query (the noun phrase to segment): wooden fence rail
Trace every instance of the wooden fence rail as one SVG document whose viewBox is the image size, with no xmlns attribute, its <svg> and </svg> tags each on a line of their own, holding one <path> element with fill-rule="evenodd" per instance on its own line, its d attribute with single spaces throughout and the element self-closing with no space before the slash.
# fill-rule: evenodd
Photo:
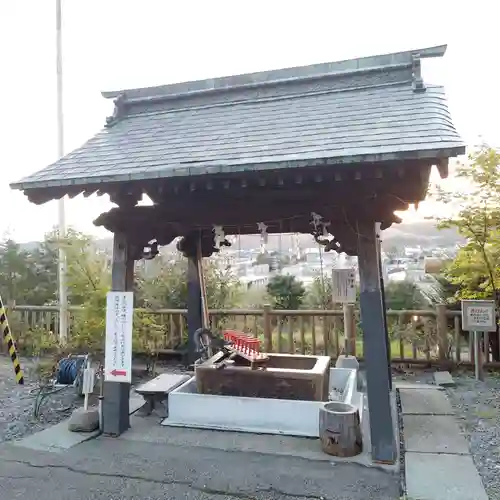
<svg viewBox="0 0 500 500">
<path fill-rule="evenodd" d="M 343 352 L 363 358 L 363 340 L 358 311 L 352 306 L 347 306 L 342 310 L 274 310 L 269 306 L 259 309 L 210 310 L 210 319 L 212 330 L 235 329 L 256 335 L 262 340 L 264 348 L 267 352 L 314 354 L 326 354 L 334 358 Z M 444 305 L 438 305 L 436 309 L 422 310 L 387 311 L 387 320 L 390 339 L 390 350 L 393 361 L 424 363 L 436 361 L 472 362 L 472 337 L 462 331 L 460 312 L 448 310 Z M 14 335 L 20 344 L 26 343 L 35 330 L 50 332 L 57 338 L 59 323 L 59 310 L 57 306 L 42 306 L 16 305 L 8 309 L 8 318 Z M 175 350 L 184 343 L 187 335 L 187 310 L 162 309 L 158 310 L 136 310 L 139 317 L 149 317 L 161 333 L 154 340 L 156 350 Z M 82 309 L 73 306 L 69 311 L 70 336 L 75 333 L 75 319 Z M 134 333 L 139 337 L 147 337 L 148 332 L 143 329 Z M 485 348 L 485 360 L 489 362 L 489 354 Z"/>
</svg>

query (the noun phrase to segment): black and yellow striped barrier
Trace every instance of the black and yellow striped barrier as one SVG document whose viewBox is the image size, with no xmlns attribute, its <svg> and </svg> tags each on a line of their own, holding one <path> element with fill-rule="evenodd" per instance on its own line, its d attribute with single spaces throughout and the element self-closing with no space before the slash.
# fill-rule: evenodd
<svg viewBox="0 0 500 500">
<path fill-rule="evenodd" d="M 9 354 L 13 363 L 16 380 L 17 384 L 24 385 L 24 377 L 23 372 L 20 365 L 19 357 L 17 352 L 15 343 L 11 332 L 9 326 L 6 314 L 6 310 L 0 297 L 0 329 L 3 334 L 3 338 L 6 343 L 8 347 Z"/>
</svg>

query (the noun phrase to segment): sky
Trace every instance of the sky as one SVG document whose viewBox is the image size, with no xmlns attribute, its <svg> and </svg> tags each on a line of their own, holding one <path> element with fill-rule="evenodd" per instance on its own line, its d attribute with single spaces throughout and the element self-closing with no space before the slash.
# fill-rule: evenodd
<svg viewBox="0 0 500 500">
<path fill-rule="evenodd" d="M 425 82 L 445 85 L 448 94 L 450 110 L 456 126 L 468 144 L 476 144 L 481 137 L 497 146 L 500 142 L 500 112 L 497 21 L 494 3 L 486 0 L 459 3 L 448 0 L 421 0 L 415 3 L 385 0 L 352 0 L 348 2 L 329 0 L 251 0 L 63 0 L 63 22 L 64 121 L 66 153 L 78 147 L 101 129 L 113 105 L 101 97 L 100 91 L 148 86 L 339 60 L 444 44 L 449 44 L 445 58 L 423 61 L 423 74 Z M 39 239 L 57 223 L 57 201 L 40 206 L 32 205 L 21 192 L 10 190 L 9 184 L 57 160 L 55 0 L 0 0 L 0 40 L 2 68 L 0 80 L 1 112 L 0 169 L 4 181 L 0 186 L 0 203 L 4 224 L 1 232 L 21 242 Z M 93 220 L 112 205 L 104 198 L 78 198 L 66 202 L 68 224 L 87 233 L 103 237 L 106 232 L 93 227 Z M 438 208 L 432 203 L 423 203 L 417 215 L 408 213 L 404 221 L 429 215 Z"/>
</svg>

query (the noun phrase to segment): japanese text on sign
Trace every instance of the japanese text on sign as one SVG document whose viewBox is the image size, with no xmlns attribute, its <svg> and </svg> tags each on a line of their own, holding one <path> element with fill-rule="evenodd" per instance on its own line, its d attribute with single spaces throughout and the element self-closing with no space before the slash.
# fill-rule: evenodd
<svg viewBox="0 0 500 500">
<path fill-rule="evenodd" d="M 475 308 L 470 308 L 468 312 L 469 316 L 469 320 L 473 323 L 480 325 L 488 325 L 491 321 L 491 310 L 488 308 L 473 307 Z"/>
<path fill-rule="evenodd" d="M 465 331 L 496 331 L 496 324 L 495 303 L 492 301 L 488 301 L 462 300 L 462 326 Z"/>
<path fill-rule="evenodd" d="M 354 269 L 333 269 L 332 274 L 332 301 L 335 303 L 355 303 L 356 299 L 356 277 Z"/>
<path fill-rule="evenodd" d="M 109 292 L 107 298 L 106 325 L 105 373 L 105 379 L 109 381 L 131 382 L 132 348 L 133 295 L 132 292 Z"/>
</svg>

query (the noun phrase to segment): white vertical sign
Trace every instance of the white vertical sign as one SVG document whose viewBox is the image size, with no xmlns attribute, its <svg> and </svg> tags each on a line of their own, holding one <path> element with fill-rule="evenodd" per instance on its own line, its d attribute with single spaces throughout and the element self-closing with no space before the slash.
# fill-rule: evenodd
<svg viewBox="0 0 500 500">
<path fill-rule="evenodd" d="M 352 304 L 356 302 L 356 277 L 354 269 L 332 269 L 332 299 L 333 303 Z"/>
<path fill-rule="evenodd" d="M 133 319 L 133 292 L 112 292 L 107 293 L 106 324 L 105 361 L 105 381 L 124 382 L 131 383 L 132 367 L 132 341 Z"/>
</svg>

